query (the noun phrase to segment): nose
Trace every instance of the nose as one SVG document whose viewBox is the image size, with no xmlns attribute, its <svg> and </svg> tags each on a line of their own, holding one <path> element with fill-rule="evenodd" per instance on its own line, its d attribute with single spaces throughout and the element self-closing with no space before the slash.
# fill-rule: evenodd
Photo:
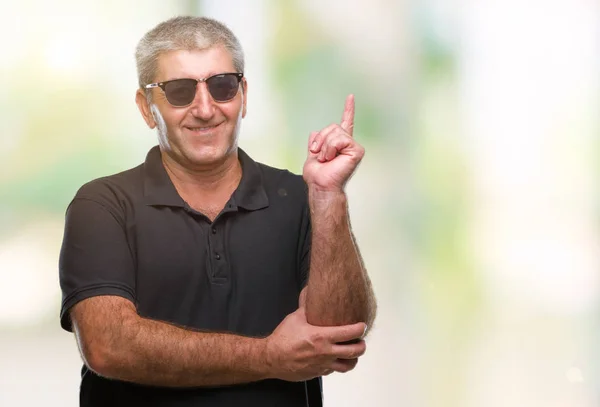
<svg viewBox="0 0 600 407">
<path fill-rule="evenodd" d="M 216 107 L 213 99 L 208 90 L 206 83 L 202 82 L 198 82 L 196 89 L 196 94 L 194 99 L 190 107 L 191 109 L 190 111 L 195 117 L 204 121 L 208 121 L 214 116 Z"/>
</svg>

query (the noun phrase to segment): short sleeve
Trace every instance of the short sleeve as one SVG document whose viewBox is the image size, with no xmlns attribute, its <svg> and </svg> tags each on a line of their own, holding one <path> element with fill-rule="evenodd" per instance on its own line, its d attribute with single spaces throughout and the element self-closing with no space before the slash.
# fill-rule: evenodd
<svg viewBox="0 0 600 407">
<path fill-rule="evenodd" d="M 69 313 L 71 307 L 86 298 L 101 295 L 115 295 L 124 297 L 135 303 L 135 267 L 126 236 L 124 216 L 93 200 L 85 198 L 75 198 L 67 210 L 64 235 L 59 260 L 59 278 L 62 295 L 60 317 L 62 329 L 73 331 Z"/>
<path fill-rule="evenodd" d="M 310 214 L 308 204 L 307 202 L 304 206 L 301 224 L 299 240 L 299 249 L 298 254 L 299 264 L 298 268 L 299 274 L 298 278 L 300 283 L 300 287 L 304 288 L 308 281 L 310 265 L 310 260 L 312 232 Z"/>
</svg>

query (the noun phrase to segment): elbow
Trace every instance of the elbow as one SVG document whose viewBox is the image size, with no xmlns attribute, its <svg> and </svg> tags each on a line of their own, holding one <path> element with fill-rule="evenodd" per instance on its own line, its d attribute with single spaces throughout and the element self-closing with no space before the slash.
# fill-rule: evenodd
<svg viewBox="0 0 600 407">
<path fill-rule="evenodd" d="M 367 313 L 367 331 L 372 327 L 375 322 L 375 318 L 377 317 L 377 301 L 376 303 L 374 299 L 371 304 Z"/>
<path fill-rule="evenodd" d="M 377 311 L 377 305 L 375 301 L 373 300 L 371 304 L 364 310 L 363 318 L 361 318 L 361 322 L 364 322 L 366 325 L 366 330 L 364 335 L 365 337 L 369 333 L 373 326 L 375 322 Z"/>
<path fill-rule="evenodd" d="M 95 373 L 103 377 L 110 378 L 115 378 L 112 367 L 114 364 L 112 356 L 109 353 L 102 345 L 96 344 L 92 345 L 88 345 L 82 348 L 82 356 L 87 367 Z"/>
<path fill-rule="evenodd" d="M 373 310 L 373 312 L 369 314 L 369 315 L 366 319 L 365 325 L 366 323 L 366 328 L 364 336 L 366 337 L 371 330 L 375 322 L 376 316 L 375 310 Z"/>
<path fill-rule="evenodd" d="M 81 347 L 81 351 L 84 362 L 89 369 L 100 376 L 111 379 L 122 379 L 122 373 L 119 368 L 124 364 L 120 362 L 119 355 L 114 347 L 97 342 L 93 342 Z"/>
</svg>

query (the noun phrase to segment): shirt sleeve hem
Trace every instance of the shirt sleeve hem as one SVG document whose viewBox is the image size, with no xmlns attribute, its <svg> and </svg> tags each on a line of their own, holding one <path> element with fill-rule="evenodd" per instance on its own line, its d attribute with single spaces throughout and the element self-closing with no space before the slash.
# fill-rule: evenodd
<svg viewBox="0 0 600 407">
<path fill-rule="evenodd" d="M 72 323 L 70 318 L 69 311 L 74 305 L 83 300 L 91 297 L 105 295 L 113 295 L 122 297 L 135 303 L 135 297 L 133 292 L 130 288 L 113 284 L 104 284 L 102 285 L 96 285 L 77 290 L 66 297 L 62 303 L 60 315 L 60 322 L 63 329 L 69 332 L 73 332 L 72 327 Z"/>
</svg>

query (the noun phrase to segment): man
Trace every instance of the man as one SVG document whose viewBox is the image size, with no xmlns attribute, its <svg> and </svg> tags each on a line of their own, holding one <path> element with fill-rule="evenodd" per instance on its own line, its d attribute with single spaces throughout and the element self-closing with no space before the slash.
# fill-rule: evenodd
<svg viewBox="0 0 600 407">
<path fill-rule="evenodd" d="M 351 95 L 346 102 L 342 122 L 310 135 L 308 153 L 302 177 L 255 162 L 237 145 L 240 124 L 246 113 L 248 88 L 240 43 L 223 24 L 207 18 L 179 17 L 161 23 L 143 37 L 135 51 L 140 85 L 135 100 L 148 127 L 158 129 L 159 145 L 149 152 L 144 165 L 83 185 L 67 209 L 65 232 L 60 261 L 60 281 L 63 292 L 61 323 L 64 329 L 74 332 L 84 361 L 80 394 L 81 406 L 313 406 L 321 404 L 320 376 L 353 369 L 366 347 L 363 338 L 375 315 L 375 298 L 350 228 L 344 187 L 365 152 L 352 137 L 354 102 Z"/>
</svg>

